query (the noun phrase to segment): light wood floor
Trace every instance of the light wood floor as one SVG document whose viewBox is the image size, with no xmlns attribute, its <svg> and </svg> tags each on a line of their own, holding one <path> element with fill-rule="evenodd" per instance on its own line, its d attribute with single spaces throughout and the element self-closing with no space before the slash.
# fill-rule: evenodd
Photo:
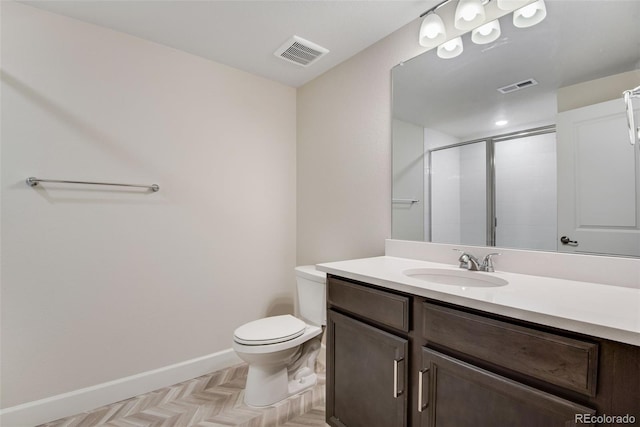
<svg viewBox="0 0 640 427">
<path fill-rule="evenodd" d="M 311 389 L 264 409 L 257 409 L 246 406 L 243 402 L 247 371 L 247 364 L 241 364 L 236 366 L 99 408 L 80 414 L 41 425 L 40 427 L 80 427 L 101 426 L 124 427 L 212 427 L 232 426 L 253 427 L 325 427 L 325 377 L 323 365 L 318 364 L 318 384 Z"/>
</svg>

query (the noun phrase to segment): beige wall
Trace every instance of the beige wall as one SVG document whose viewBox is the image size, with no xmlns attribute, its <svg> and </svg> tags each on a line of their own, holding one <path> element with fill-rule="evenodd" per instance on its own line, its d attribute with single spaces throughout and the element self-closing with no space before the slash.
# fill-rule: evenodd
<svg viewBox="0 0 640 427">
<path fill-rule="evenodd" d="M 1 166 L 2 272 L 2 406 L 7 407 L 154 369 L 230 348 L 233 329 L 246 321 L 291 309 L 294 285 L 296 204 L 296 90 L 169 48 L 19 4 L 2 1 L 2 162 Z M 24 183 L 30 177 L 160 184 L 159 194 L 99 188 L 46 185 L 34 190 Z"/>
<path fill-rule="evenodd" d="M 640 84 L 640 69 L 627 72 L 568 86 L 559 89 L 557 94 L 558 112 L 562 112 L 619 98 L 622 99 L 622 95 L 623 91 L 632 89 L 636 87 Z"/>
<path fill-rule="evenodd" d="M 380 255 L 384 254 L 384 239 L 391 236 L 391 67 L 424 51 L 417 42 L 420 21 L 416 20 L 309 83 L 298 89 L 297 99 L 298 109 L 297 198 L 298 202 L 297 253 L 298 264 L 304 264 Z"/>
<path fill-rule="evenodd" d="M 392 161 L 392 195 L 394 199 L 413 199 L 418 201 L 409 204 L 396 202 L 392 203 L 392 225 L 391 230 L 395 239 L 425 241 L 425 199 L 426 184 L 425 165 L 428 169 L 428 159 L 425 155 L 425 131 L 424 127 L 393 118 L 392 123 L 392 131 L 394 142 L 391 155 Z"/>
</svg>

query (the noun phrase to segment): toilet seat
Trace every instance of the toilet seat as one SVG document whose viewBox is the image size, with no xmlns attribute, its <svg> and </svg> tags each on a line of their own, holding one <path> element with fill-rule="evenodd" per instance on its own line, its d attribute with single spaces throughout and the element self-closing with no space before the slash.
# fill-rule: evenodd
<svg viewBox="0 0 640 427">
<path fill-rule="evenodd" d="M 266 345 L 279 343 L 289 341 L 300 336 L 305 332 L 306 324 L 305 322 L 291 315 L 283 315 L 264 318 L 253 321 L 241 326 L 234 331 L 234 342 L 245 345 Z"/>
</svg>

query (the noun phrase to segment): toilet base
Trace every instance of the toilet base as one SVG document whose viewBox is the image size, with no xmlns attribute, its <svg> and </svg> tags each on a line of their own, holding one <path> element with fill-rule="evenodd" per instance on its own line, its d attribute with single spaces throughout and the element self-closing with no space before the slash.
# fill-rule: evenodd
<svg viewBox="0 0 640 427">
<path fill-rule="evenodd" d="M 317 383 L 317 374 L 313 373 L 308 376 L 304 377 L 299 380 L 295 381 L 290 381 L 288 385 L 289 391 L 289 396 L 297 394 L 307 389 L 316 385 Z"/>
<path fill-rule="evenodd" d="M 250 366 L 247 377 L 244 399 L 245 404 L 252 407 L 263 407 L 272 405 L 291 396 L 299 393 L 317 384 L 317 374 L 312 372 L 305 376 L 301 376 L 297 379 L 288 380 L 288 372 L 286 367 L 282 368 L 269 369 L 264 366 Z"/>
<path fill-rule="evenodd" d="M 254 407 L 262 407 L 269 406 L 300 392 L 314 386 L 317 382 L 317 376 L 314 371 L 317 357 L 321 347 L 322 327 L 307 325 L 305 332 L 300 336 L 289 341 L 266 345 L 245 345 L 234 341 L 233 347 L 239 357 L 249 365 L 245 390 L 244 401 L 247 405 Z"/>
</svg>

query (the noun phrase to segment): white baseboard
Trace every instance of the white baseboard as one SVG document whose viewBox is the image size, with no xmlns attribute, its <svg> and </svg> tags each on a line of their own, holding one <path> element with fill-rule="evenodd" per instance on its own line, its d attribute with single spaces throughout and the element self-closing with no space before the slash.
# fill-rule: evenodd
<svg viewBox="0 0 640 427">
<path fill-rule="evenodd" d="M 30 427 L 43 423 L 70 416 L 145 393 L 232 366 L 242 362 L 231 348 L 222 351 L 161 368 L 77 390 L 0 410 L 0 426 L 7 427 Z"/>
</svg>

